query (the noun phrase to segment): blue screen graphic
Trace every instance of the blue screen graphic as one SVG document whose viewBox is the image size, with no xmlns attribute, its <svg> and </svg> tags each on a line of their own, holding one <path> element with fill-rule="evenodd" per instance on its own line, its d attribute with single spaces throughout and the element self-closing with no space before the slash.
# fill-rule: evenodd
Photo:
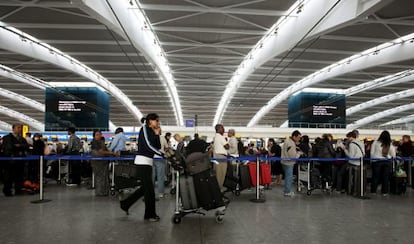
<svg viewBox="0 0 414 244">
<path fill-rule="evenodd" d="M 346 98 L 344 94 L 325 93 L 303 92 L 288 99 L 288 111 L 289 127 L 301 127 L 318 128 L 323 127 L 346 128 Z"/>
<path fill-rule="evenodd" d="M 45 131 L 60 131 L 65 130 L 70 127 L 74 127 L 78 130 L 87 130 L 100 129 L 106 131 L 109 129 L 109 95 L 97 88 L 74 87 L 70 88 L 64 87 L 66 88 L 47 88 L 46 91 Z"/>
</svg>

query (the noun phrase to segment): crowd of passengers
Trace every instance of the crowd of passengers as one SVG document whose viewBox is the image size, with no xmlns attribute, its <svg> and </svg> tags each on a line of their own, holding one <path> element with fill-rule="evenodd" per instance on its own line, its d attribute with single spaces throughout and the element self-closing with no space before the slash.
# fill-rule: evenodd
<svg viewBox="0 0 414 244">
<path fill-rule="evenodd" d="M 224 137 L 224 128 L 221 124 L 217 126 L 215 139 L 209 144 L 196 134 L 185 148 L 187 154 L 192 152 L 210 150 L 212 157 L 245 156 L 254 156 L 258 155 L 270 157 L 295 158 L 318 158 L 322 160 L 313 162 L 315 167 L 319 170 L 322 179 L 330 189 L 344 193 L 347 185 L 347 173 L 350 168 L 360 166 L 360 160 L 356 159 L 349 160 L 345 158 L 365 158 L 364 165 L 368 165 L 372 193 L 377 193 L 377 187 L 381 184 L 381 194 L 389 194 L 389 180 L 392 172 L 392 162 L 386 159 L 398 157 L 411 157 L 414 153 L 414 146 L 409 135 L 404 135 L 400 141 L 392 141 L 389 131 L 383 131 L 376 140 L 361 140 L 358 130 L 350 131 L 343 140 L 334 140 L 332 134 L 324 134 L 311 142 L 308 136 L 302 135 L 296 129 L 288 139 L 279 142 L 270 137 L 265 145 L 263 141 L 260 146 L 250 143 L 246 147 L 240 138 L 235 138 L 235 131 L 231 128 Z M 63 149 L 58 147 L 59 154 L 74 155 L 79 155 L 83 152 L 88 152 L 95 156 L 119 156 L 120 152 L 126 150 L 126 140 L 121 127 L 115 131 L 115 136 L 108 148 L 105 143 L 105 139 L 99 130 L 93 132 L 94 137 L 89 147 L 75 135 L 75 128 L 68 128 L 69 142 Z M 0 141 L 1 156 L 47 155 L 56 152 L 43 141 L 42 135 L 36 133 L 32 138 L 29 132 L 25 138 L 21 137 L 21 125 L 15 124 L 10 134 L 3 137 Z M 29 180 L 34 183 L 39 183 L 39 168 L 37 163 L 31 163 L 23 161 L 3 161 L 0 171 L 0 178 L 4 185 L 3 192 L 5 196 L 11 196 L 22 193 L 24 180 Z M 275 185 L 284 185 L 284 196 L 294 196 L 292 188 L 293 178 L 297 173 L 297 162 L 290 160 L 271 160 L 271 170 Z M 91 161 L 91 166 L 96 175 L 97 195 L 108 195 L 109 184 L 107 179 L 109 174 L 107 166 L 108 162 L 102 161 Z M 183 139 L 180 135 L 168 133 L 160 136 L 161 150 L 165 152 L 177 150 L 178 143 L 184 149 Z M 67 179 L 67 185 L 79 185 L 84 170 L 78 161 L 74 161 L 70 165 L 70 174 Z M 153 177 L 155 181 L 164 177 L 167 164 L 165 160 L 156 160 L 153 166 Z M 220 184 L 224 181 L 226 165 L 216 166 L 217 177 Z M 157 184 L 157 198 L 162 198 L 164 194 L 164 184 Z M 409 163 L 404 161 L 403 171 L 408 172 Z M 218 144 L 221 139 L 223 146 Z M 371 160 L 367 158 L 374 158 L 377 160 Z M 172 145 L 173 140 L 176 145 Z"/>
</svg>

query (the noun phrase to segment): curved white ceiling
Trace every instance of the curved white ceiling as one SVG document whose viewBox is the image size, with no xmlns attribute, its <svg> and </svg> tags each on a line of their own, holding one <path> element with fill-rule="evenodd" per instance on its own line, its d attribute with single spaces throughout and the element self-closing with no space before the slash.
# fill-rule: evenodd
<svg viewBox="0 0 414 244">
<path fill-rule="evenodd" d="M 16 39 L 16 46 L 51 45 L 90 68 L 113 83 L 131 102 L 139 107 L 141 112 L 158 112 L 164 125 L 176 125 L 178 120 L 191 119 L 198 115 L 198 126 L 210 126 L 218 113 L 218 104 L 224 108 L 219 120 L 227 126 L 245 126 L 262 107 L 297 81 L 314 74 L 315 78 L 324 77 L 312 86 L 316 88 L 336 88 L 348 91 L 347 104 L 351 107 L 360 104 L 374 104 L 368 101 L 414 88 L 409 76 L 414 64 L 412 56 L 407 59 L 389 59 L 382 50 L 374 50 L 366 57 L 357 57 L 369 62 L 382 59 L 387 61 L 374 63 L 355 69 L 348 69 L 346 64 L 325 71 L 332 76 L 317 74 L 323 68 L 342 60 L 354 63 L 349 57 L 375 46 L 382 48 L 382 44 L 414 32 L 412 12 L 414 1 L 380 1 L 374 0 L 326 1 L 330 4 L 338 2 L 332 13 L 324 17 L 315 13 L 323 9 L 311 10 L 310 4 L 323 4 L 319 1 L 304 1 L 302 6 L 292 7 L 299 2 L 293 0 L 249 1 L 235 3 L 231 0 L 213 1 L 150 0 L 130 1 L 102 1 L 98 0 L 80 1 L 23 1 L 5 0 L 0 2 L 0 19 L 37 39 L 38 43 L 24 38 Z M 76 71 L 56 65 L 54 58 L 62 54 L 47 47 L 47 60 L 3 47 L 8 43 L 0 41 L 0 63 L 10 67 L 32 79 L 34 85 L 40 80 L 48 82 L 89 82 L 91 77 L 78 71 L 84 70 L 84 65 Z M 162 63 L 169 67 L 163 70 L 173 78 L 177 101 L 173 99 L 174 88 L 170 89 L 161 69 L 148 55 L 149 51 L 134 43 L 134 23 L 126 23 L 125 14 L 131 14 L 136 19 L 137 10 L 142 13 L 148 29 L 142 33 L 152 33 L 154 38 L 147 47 L 152 47 L 164 57 Z M 0 87 L 42 103 L 44 98 L 44 92 L 22 83 L 13 83 L 18 77 L 0 78 Z M 350 122 L 357 121 L 378 112 L 409 103 L 409 99 L 389 96 L 386 103 L 380 103 L 348 116 Z M 285 32 L 282 23 L 276 31 L 275 23 L 296 21 L 311 13 L 316 16 L 308 23 L 323 19 L 301 42 L 294 38 L 281 42 L 284 36 L 303 35 L 306 26 L 299 25 Z M 137 120 L 122 102 L 112 98 L 110 108 L 111 119 L 121 126 L 135 126 Z M 283 99 L 274 109 L 270 109 L 256 123 L 275 127 L 287 119 L 285 103 Z M 6 98 L 0 97 L 0 103 L 42 122 L 43 116 Z M 240 79 L 240 83 L 228 82 L 239 78 L 245 60 L 256 64 L 246 78 Z M 405 116 L 408 112 L 401 112 L 363 126 L 373 126 Z M 267 47 L 265 40 L 279 39 L 278 45 Z M 224 95 L 230 86 L 235 90 L 230 96 Z M 116 6 L 129 5 L 128 10 L 119 10 Z M 367 10 L 364 18 L 357 17 L 363 10 Z M 292 12 L 291 17 L 282 17 L 288 11 Z M 145 29 L 145 23 L 139 21 L 138 25 Z M 88 3 L 94 10 L 85 10 Z M 17 75 L 5 72 L 0 66 L 0 73 Z M 223 97 L 228 98 L 226 103 L 220 102 Z M 106 6 L 107 14 L 99 7 Z M 412 46 L 411 41 L 406 41 L 407 46 Z M 264 50 L 274 50 L 261 55 Z M 93 77 L 93 71 L 88 73 Z"/>
<path fill-rule="evenodd" d="M 274 97 L 264 106 L 260 109 L 250 121 L 247 126 L 250 127 L 258 123 L 261 118 L 294 93 L 302 89 L 316 84 L 328 79 L 345 74 L 384 64 L 398 62 L 414 58 L 414 44 L 410 41 L 414 38 L 414 34 L 410 34 L 405 36 L 369 49 L 330 65 L 294 83 Z"/>
<path fill-rule="evenodd" d="M 52 63 L 55 65 L 71 71 L 80 75 L 94 82 L 102 87 L 123 104 L 129 110 L 136 120 L 140 122 L 140 120 L 143 116 L 139 110 L 123 92 L 104 77 L 81 62 L 58 50 L 28 34 L 0 22 L 0 47 L 4 49 L 37 59 Z"/>
</svg>

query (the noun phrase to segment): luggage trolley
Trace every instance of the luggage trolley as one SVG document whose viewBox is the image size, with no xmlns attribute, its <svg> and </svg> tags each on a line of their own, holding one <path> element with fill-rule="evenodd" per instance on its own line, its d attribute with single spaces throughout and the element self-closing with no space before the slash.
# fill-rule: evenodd
<svg viewBox="0 0 414 244">
<path fill-rule="evenodd" d="M 298 192 L 302 192 L 302 187 L 306 187 L 306 195 L 311 196 L 313 191 L 317 189 L 321 189 L 321 191 L 330 194 L 331 190 L 324 188 L 322 178 L 318 168 L 315 168 L 311 160 L 309 160 L 305 162 L 300 162 L 298 166 L 298 180 L 297 184 L 298 188 Z"/>
<path fill-rule="evenodd" d="M 222 223 L 224 220 L 225 211 L 229 202 L 225 202 L 223 198 L 221 199 L 223 203 L 219 203 L 220 206 L 215 207 L 211 208 L 206 208 L 205 206 L 201 206 L 199 199 L 197 199 L 197 190 L 194 185 L 194 179 L 192 175 L 188 175 L 185 169 L 185 162 L 178 162 L 171 158 L 170 157 L 169 162 L 171 166 L 175 171 L 176 178 L 175 179 L 175 207 L 174 214 L 172 217 L 172 221 L 175 225 L 181 223 L 182 218 L 188 214 L 194 213 L 195 214 L 206 215 L 205 211 L 211 210 L 215 210 L 215 219 L 216 223 Z M 219 188 L 216 190 L 220 191 Z"/>
<path fill-rule="evenodd" d="M 136 178 L 134 174 L 136 169 L 133 158 L 130 158 L 134 155 L 120 155 L 124 157 L 132 160 L 128 160 L 110 161 L 111 174 L 110 189 L 110 195 L 115 196 L 117 192 L 119 193 L 126 189 L 131 188 L 135 188 L 141 185 L 140 180 Z"/>
</svg>

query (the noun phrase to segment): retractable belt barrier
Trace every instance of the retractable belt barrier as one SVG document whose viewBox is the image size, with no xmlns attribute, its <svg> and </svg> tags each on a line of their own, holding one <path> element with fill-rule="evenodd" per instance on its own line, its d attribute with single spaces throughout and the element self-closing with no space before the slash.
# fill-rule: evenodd
<svg viewBox="0 0 414 244">
<path fill-rule="evenodd" d="M 256 187 L 256 198 L 251 200 L 254 202 L 265 202 L 263 194 L 260 194 L 260 190 L 259 183 L 260 175 L 259 165 L 260 161 L 290 161 L 303 162 L 316 161 L 320 162 L 347 161 L 351 160 L 356 161 L 356 160 L 360 161 L 361 189 L 361 199 L 367 199 L 364 195 L 364 182 L 363 171 L 364 161 L 370 161 L 371 163 L 388 161 L 392 162 L 396 159 L 409 162 L 409 169 L 408 176 L 411 180 L 411 163 L 414 159 L 413 157 L 382 158 L 286 158 L 276 157 L 254 156 L 243 156 L 239 157 L 217 158 L 211 158 L 211 161 L 226 162 L 233 159 L 235 163 L 256 162 L 257 166 L 256 171 L 257 182 Z M 115 157 L 96 157 L 88 155 L 52 155 L 44 156 L 31 155 L 24 157 L 0 157 L 0 163 L 3 161 L 39 161 L 40 167 L 40 185 L 39 200 L 32 201 L 32 203 L 41 203 L 51 201 L 44 198 L 43 187 L 43 166 L 44 160 L 65 160 L 69 161 L 74 160 L 82 160 L 89 161 L 87 160 L 106 161 L 130 161 L 135 159 L 135 156 Z M 154 158 L 154 160 L 164 160 L 164 158 Z"/>
</svg>

